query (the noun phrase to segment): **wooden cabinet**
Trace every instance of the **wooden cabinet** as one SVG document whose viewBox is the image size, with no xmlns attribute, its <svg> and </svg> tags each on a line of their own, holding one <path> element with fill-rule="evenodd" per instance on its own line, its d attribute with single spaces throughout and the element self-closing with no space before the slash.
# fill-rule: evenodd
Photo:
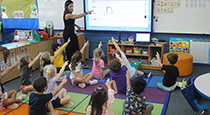
<svg viewBox="0 0 210 115">
<path fill-rule="evenodd" d="M 49 51 L 53 57 L 53 55 L 54 55 L 52 50 L 51 47 L 54 42 L 55 44 L 55 40 L 54 37 L 53 37 L 43 41 L 38 41 L 35 43 L 34 43 L 27 45 L 12 49 L 10 49 L 10 53 L 6 60 L 10 61 L 6 64 L 8 65 L 4 64 L 3 52 L 1 50 L 0 55 L 0 63 L 2 63 L 0 66 L 0 70 L 2 71 L 9 67 L 10 66 L 15 62 L 11 60 L 17 60 L 18 57 L 22 55 L 29 55 L 33 58 L 36 57 L 39 52 L 44 51 Z M 20 73 L 20 70 L 18 70 L 18 67 L 16 67 L 4 77 L 2 78 L 1 83 L 4 83 L 13 79 L 19 77 Z M 80 50 L 83 46 L 85 41 L 84 33 L 77 33 L 77 34 L 79 45 Z M 35 69 L 39 68 L 39 60 L 33 65 L 33 69 Z M 54 36 L 57 37 L 63 37 L 63 35 L 62 33 L 58 33 Z M 83 58 L 83 61 L 85 61 L 85 58 Z M 86 53 L 82 54 L 85 55 L 85 54 Z"/>
<path fill-rule="evenodd" d="M 152 65 L 151 61 L 153 57 L 157 56 L 156 55 L 156 52 L 159 52 L 160 56 L 162 57 L 164 52 L 165 52 L 165 44 L 160 43 L 155 45 L 152 43 L 148 45 L 138 45 L 123 43 L 118 43 L 119 46 L 129 60 L 129 58 L 131 59 L 140 60 L 142 61 L 141 68 L 144 69 L 153 69 L 158 70 L 162 69 L 160 67 L 156 65 Z M 108 42 L 107 45 L 107 60 L 108 64 L 109 64 L 112 58 L 110 49 L 111 50 L 115 48 L 113 44 Z M 134 48 L 136 48 L 140 49 L 139 52 L 134 52 Z M 162 62 L 162 58 L 161 59 Z"/>
<path fill-rule="evenodd" d="M 3 71 L 7 68 L 11 66 L 16 60 L 23 56 L 28 55 L 34 58 L 38 55 L 39 52 L 44 51 L 49 51 L 53 56 L 53 52 L 51 48 L 52 44 L 55 43 L 54 38 L 52 37 L 47 40 L 43 41 L 38 41 L 35 43 L 34 43 L 27 45 L 12 49 L 10 49 L 10 53 L 8 57 L 7 58 L 8 62 L 6 65 L 3 60 L 4 60 L 3 53 L 1 50 L 0 54 L 0 70 Z M 4 83 L 20 76 L 20 70 L 18 68 L 18 66 L 16 67 L 4 77 L 1 79 L 1 83 Z M 39 67 L 39 60 L 31 67 L 34 69 L 38 69 Z"/>
</svg>

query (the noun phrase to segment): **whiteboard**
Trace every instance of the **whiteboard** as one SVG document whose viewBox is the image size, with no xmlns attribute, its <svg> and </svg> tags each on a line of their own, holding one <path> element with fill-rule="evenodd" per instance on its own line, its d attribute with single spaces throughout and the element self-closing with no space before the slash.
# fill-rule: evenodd
<svg viewBox="0 0 210 115">
<path fill-rule="evenodd" d="M 36 0 L 38 1 L 39 17 L 39 29 L 43 29 L 45 27 L 46 23 L 46 21 L 53 21 L 54 27 L 54 29 L 64 29 L 63 15 L 64 9 L 64 5 L 66 0 Z M 83 0 L 73 0 L 74 4 L 74 10 L 72 14 L 80 14 L 84 12 Z M 83 18 L 77 19 L 76 19 L 75 23 L 81 27 L 84 27 L 84 16 Z"/>
<path fill-rule="evenodd" d="M 154 6 L 153 15 L 154 13 L 153 22 L 153 31 L 158 33 L 176 33 L 195 34 L 210 34 L 210 0 L 180 0 L 181 2 L 181 6 L 178 8 L 173 8 L 173 13 L 158 13 L 157 9 L 160 8 L 158 5 L 161 1 L 167 1 L 171 2 L 176 1 L 180 1 L 178 0 L 155 0 L 154 4 L 153 8 Z M 186 7 L 187 5 L 188 3 L 188 7 Z M 157 18 L 158 15 L 158 20 Z"/>
</svg>

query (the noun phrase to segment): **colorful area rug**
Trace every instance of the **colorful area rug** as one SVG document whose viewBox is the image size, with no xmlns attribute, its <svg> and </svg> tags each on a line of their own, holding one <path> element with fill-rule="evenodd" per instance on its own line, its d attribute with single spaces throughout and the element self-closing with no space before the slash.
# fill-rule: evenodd
<svg viewBox="0 0 210 115">
<path fill-rule="evenodd" d="M 86 114 L 86 108 L 88 103 L 90 99 L 91 93 L 96 86 L 100 86 L 101 84 L 105 89 L 106 87 L 105 85 L 106 79 L 98 81 L 100 82 L 96 85 L 88 86 L 83 89 L 82 89 L 77 86 L 72 86 L 72 85 L 69 79 L 68 80 L 68 81 L 64 86 L 68 92 L 68 93 L 71 97 L 74 104 L 74 108 L 66 108 L 62 107 L 56 108 L 56 111 L 60 111 L 61 115 L 63 114 L 74 115 L 82 115 Z M 153 75 L 149 78 L 142 78 L 147 81 L 147 85 L 145 89 L 142 93 L 142 95 L 146 96 L 146 101 L 154 105 L 154 108 L 151 114 L 152 115 L 164 115 L 165 113 L 169 98 L 170 94 L 170 92 L 166 92 L 161 90 L 157 88 L 156 84 L 157 82 L 161 82 L 163 78 L 163 76 L 159 76 Z M 17 109 L 11 110 L 13 109 L 7 109 L 3 111 L 0 111 L 0 115 L 27 115 L 28 113 L 28 108 L 29 96 L 27 95 L 26 99 L 25 99 L 20 103 L 18 104 L 20 105 Z M 122 115 L 123 106 L 122 105 L 125 99 L 125 94 L 118 94 L 116 95 L 115 96 L 115 100 L 112 106 L 109 111 L 109 114 L 113 112 L 117 115 Z M 85 74 L 92 71 L 89 69 L 83 69 L 83 73 Z M 16 96 L 23 94 L 19 91 Z M 69 77 L 69 75 L 66 76 Z"/>
</svg>

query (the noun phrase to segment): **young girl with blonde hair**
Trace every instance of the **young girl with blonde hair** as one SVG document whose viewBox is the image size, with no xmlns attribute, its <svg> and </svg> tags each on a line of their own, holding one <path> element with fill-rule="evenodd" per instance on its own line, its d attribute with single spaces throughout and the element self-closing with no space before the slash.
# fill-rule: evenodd
<svg viewBox="0 0 210 115">
<path fill-rule="evenodd" d="M 55 66 L 51 64 L 52 65 L 48 65 L 44 67 L 44 75 L 46 78 L 48 83 L 48 87 L 45 91 L 47 95 L 48 94 L 52 92 L 58 87 L 56 83 L 56 81 L 58 81 L 62 74 L 65 68 L 68 64 L 68 60 L 67 63 L 66 61 L 58 74 L 57 75 L 57 71 Z M 64 88 L 62 88 L 59 92 L 58 94 L 57 94 L 51 99 L 53 107 L 55 108 L 56 107 L 60 107 L 62 106 L 70 108 L 74 106 L 74 105 L 71 101 L 70 103 L 71 98 L 67 93 L 66 89 Z"/>
<path fill-rule="evenodd" d="M 98 46 L 99 47 L 95 49 L 94 52 L 93 64 L 92 71 L 94 75 L 94 78 L 99 79 L 103 79 L 108 73 L 109 75 L 110 69 L 108 69 L 104 71 L 103 72 L 104 65 L 104 61 L 100 58 L 102 58 L 103 55 L 104 57 L 104 53 L 102 49 L 101 50 L 102 43 L 100 42 Z"/>
<path fill-rule="evenodd" d="M 84 50 L 87 46 L 89 42 L 88 40 L 84 45 L 80 51 L 76 51 L 73 55 L 71 59 L 71 62 L 69 66 L 70 70 L 71 70 L 70 79 L 73 85 L 77 85 L 82 88 L 83 88 L 87 85 L 85 84 L 90 85 L 96 84 L 99 82 L 96 80 L 90 81 L 90 80 L 93 76 L 93 72 L 88 73 L 84 75 L 83 76 L 82 67 L 82 62 L 81 64 L 82 59 L 82 55 L 84 51 Z"/>
<path fill-rule="evenodd" d="M 21 84 L 20 89 L 22 93 L 26 94 L 30 94 L 32 92 L 30 91 L 35 91 L 35 90 L 32 84 L 32 75 L 33 71 L 32 67 L 34 63 L 38 60 L 42 53 L 41 51 L 33 60 L 34 61 L 31 61 L 31 57 L 30 56 L 26 56 L 21 58 L 19 64 L 20 68 Z"/>
<path fill-rule="evenodd" d="M 59 51 L 54 55 L 52 59 L 51 60 L 51 55 L 49 51 L 47 51 L 43 52 L 41 56 L 40 57 L 40 68 L 41 76 L 43 76 L 43 69 L 46 65 L 53 64 L 53 63 L 55 59 L 58 55 L 61 50 L 60 48 Z"/>
</svg>

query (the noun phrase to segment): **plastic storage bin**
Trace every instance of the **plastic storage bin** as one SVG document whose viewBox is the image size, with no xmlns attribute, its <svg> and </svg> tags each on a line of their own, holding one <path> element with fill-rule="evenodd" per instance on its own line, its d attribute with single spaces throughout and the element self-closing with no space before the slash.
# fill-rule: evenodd
<svg viewBox="0 0 210 115">
<path fill-rule="evenodd" d="M 141 62 L 139 61 L 129 61 L 130 65 L 136 69 L 136 70 L 140 70 L 141 64 Z"/>
<path fill-rule="evenodd" d="M 43 40 L 48 40 L 48 33 L 46 33 L 42 31 L 38 31 L 39 33 L 43 34 Z"/>
<path fill-rule="evenodd" d="M 44 35 L 40 33 L 38 34 L 37 34 L 33 32 L 32 33 L 33 38 L 37 40 L 38 41 L 42 41 L 44 36 L 42 36 Z"/>
</svg>

